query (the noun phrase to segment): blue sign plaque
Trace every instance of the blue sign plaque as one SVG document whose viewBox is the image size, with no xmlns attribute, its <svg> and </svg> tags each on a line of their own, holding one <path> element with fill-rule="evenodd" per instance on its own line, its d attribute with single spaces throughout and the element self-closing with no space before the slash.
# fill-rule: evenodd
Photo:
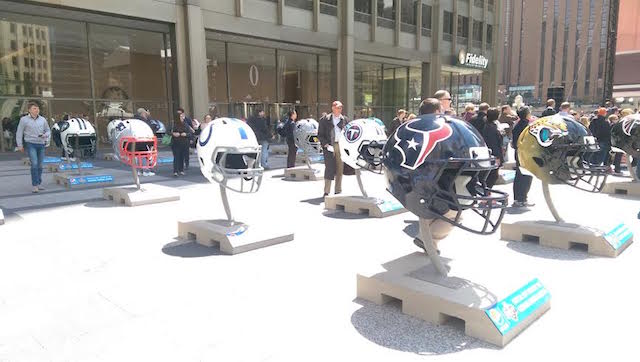
<svg viewBox="0 0 640 362">
<path fill-rule="evenodd" d="M 604 235 L 605 238 L 610 245 L 616 250 L 618 249 L 629 241 L 630 241 L 633 236 L 632 231 L 623 223 L 621 223 Z"/>
<path fill-rule="evenodd" d="M 536 278 L 531 281 L 504 299 L 485 310 L 486 315 L 488 316 L 500 333 L 504 335 L 521 323 L 542 306 L 550 299 L 550 294 L 545 288 L 539 280 Z"/>
</svg>

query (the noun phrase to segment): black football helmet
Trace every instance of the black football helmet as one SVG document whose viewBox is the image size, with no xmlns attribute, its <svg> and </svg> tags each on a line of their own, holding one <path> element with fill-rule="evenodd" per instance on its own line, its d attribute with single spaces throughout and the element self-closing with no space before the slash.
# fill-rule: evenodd
<svg viewBox="0 0 640 362">
<path fill-rule="evenodd" d="M 565 183 L 581 190 L 592 192 L 600 192 L 605 184 L 609 167 L 596 165 L 590 162 L 600 150 L 599 145 L 586 127 L 577 122 L 573 118 L 556 114 L 551 116 L 541 118 L 528 125 L 522 132 L 518 140 L 518 155 L 521 168 L 531 173 L 544 182 L 551 184 Z"/>
<path fill-rule="evenodd" d="M 508 200 L 508 195 L 500 191 L 489 189 L 486 185 L 486 179 L 490 171 L 496 169 L 498 165 L 495 158 L 476 129 L 465 122 L 446 115 L 427 114 L 403 124 L 391 135 L 385 145 L 383 164 L 389 191 L 410 211 L 422 218 L 431 219 L 437 218 L 468 231 L 481 234 L 490 234 L 496 231 L 503 217 Z M 479 222 L 462 223 L 462 211 L 471 209 Z"/>
<path fill-rule="evenodd" d="M 635 159 L 640 159 L 640 114 L 632 114 L 625 117 L 619 122 L 613 125 L 611 129 L 611 145 L 623 151 Z"/>
</svg>

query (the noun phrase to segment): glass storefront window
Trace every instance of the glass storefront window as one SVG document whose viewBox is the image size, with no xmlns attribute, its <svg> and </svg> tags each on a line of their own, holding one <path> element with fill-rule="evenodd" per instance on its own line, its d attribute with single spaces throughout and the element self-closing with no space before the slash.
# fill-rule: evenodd
<svg viewBox="0 0 640 362">
<path fill-rule="evenodd" d="M 407 111 L 410 113 L 419 114 L 419 109 L 421 101 L 422 87 L 422 71 L 421 67 L 409 67 L 409 73 L 408 106 Z"/>
<path fill-rule="evenodd" d="M 317 58 L 319 59 L 318 74 L 318 106 L 316 112 L 316 117 L 319 119 L 323 112 L 329 112 L 332 101 L 333 91 L 334 75 L 331 57 L 329 56 L 321 55 Z"/>
<path fill-rule="evenodd" d="M 242 102 L 273 102 L 277 99 L 276 94 L 276 71 L 275 66 L 276 60 L 275 49 L 232 43 L 228 43 L 228 69 L 231 99 L 231 103 Z"/>
<path fill-rule="evenodd" d="M 395 24 L 396 0 L 378 0 L 377 3 L 378 21 L 378 25 L 382 27 L 391 28 L 395 28 Z"/>
<path fill-rule="evenodd" d="M 278 102 L 285 103 L 295 104 L 300 118 L 306 118 L 316 113 L 317 91 L 317 56 L 312 54 L 288 51 L 278 51 Z"/>
<path fill-rule="evenodd" d="M 163 55 L 165 47 L 162 33 L 128 29 L 111 26 L 90 24 L 90 36 L 91 52 L 94 74 L 95 94 L 97 98 L 108 99 L 120 99 L 167 100 L 167 95 L 166 89 L 167 85 Z"/>
<path fill-rule="evenodd" d="M 372 116 L 377 114 L 381 105 L 382 85 L 382 69 L 381 64 L 362 61 L 355 61 L 354 82 L 354 94 L 355 98 L 354 117 L 359 118 Z"/>
<path fill-rule="evenodd" d="M 225 43 L 220 41 L 210 40 L 206 40 L 207 73 L 209 102 L 209 109 L 213 116 L 223 116 L 228 114 L 228 101 L 227 78 L 227 71 L 226 58 Z"/>
<path fill-rule="evenodd" d="M 0 64 L 4 71 L 4 76 L 0 76 L 0 96 L 71 97 L 91 97 L 86 28 L 85 23 L 10 13 L 1 13 L 0 28 L 4 28 L 6 23 L 23 29 L 23 32 L 11 32 L 3 36 L 7 41 L 0 42 Z M 41 34 L 38 40 L 34 34 Z M 39 68 L 34 65 L 40 64 Z"/>
</svg>

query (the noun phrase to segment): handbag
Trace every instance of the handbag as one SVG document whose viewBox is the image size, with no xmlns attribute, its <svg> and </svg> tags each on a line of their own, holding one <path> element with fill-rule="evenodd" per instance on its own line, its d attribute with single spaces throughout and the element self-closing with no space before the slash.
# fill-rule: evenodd
<svg viewBox="0 0 640 362">
<path fill-rule="evenodd" d="M 161 142 L 161 144 L 164 145 L 170 145 L 172 141 L 172 136 L 168 134 L 166 134 L 162 137 Z"/>
</svg>

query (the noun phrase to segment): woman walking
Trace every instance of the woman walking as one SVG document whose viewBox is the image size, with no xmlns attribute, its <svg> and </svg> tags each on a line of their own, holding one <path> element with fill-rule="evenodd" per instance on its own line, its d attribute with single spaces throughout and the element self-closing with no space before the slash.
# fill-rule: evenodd
<svg viewBox="0 0 640 362">
<path fill-rule="evenodd" d="M 172 131 L 172 139 L 171 143 L 172 151 L 174 159 L 173 164 L 174 177 L 178 177 L 178 175 L 185 175 L 184 170 L 185 158 L 189 156 L 189 134 L 183 121 L 174 122 L 174 124 Z"/>
</svg>

